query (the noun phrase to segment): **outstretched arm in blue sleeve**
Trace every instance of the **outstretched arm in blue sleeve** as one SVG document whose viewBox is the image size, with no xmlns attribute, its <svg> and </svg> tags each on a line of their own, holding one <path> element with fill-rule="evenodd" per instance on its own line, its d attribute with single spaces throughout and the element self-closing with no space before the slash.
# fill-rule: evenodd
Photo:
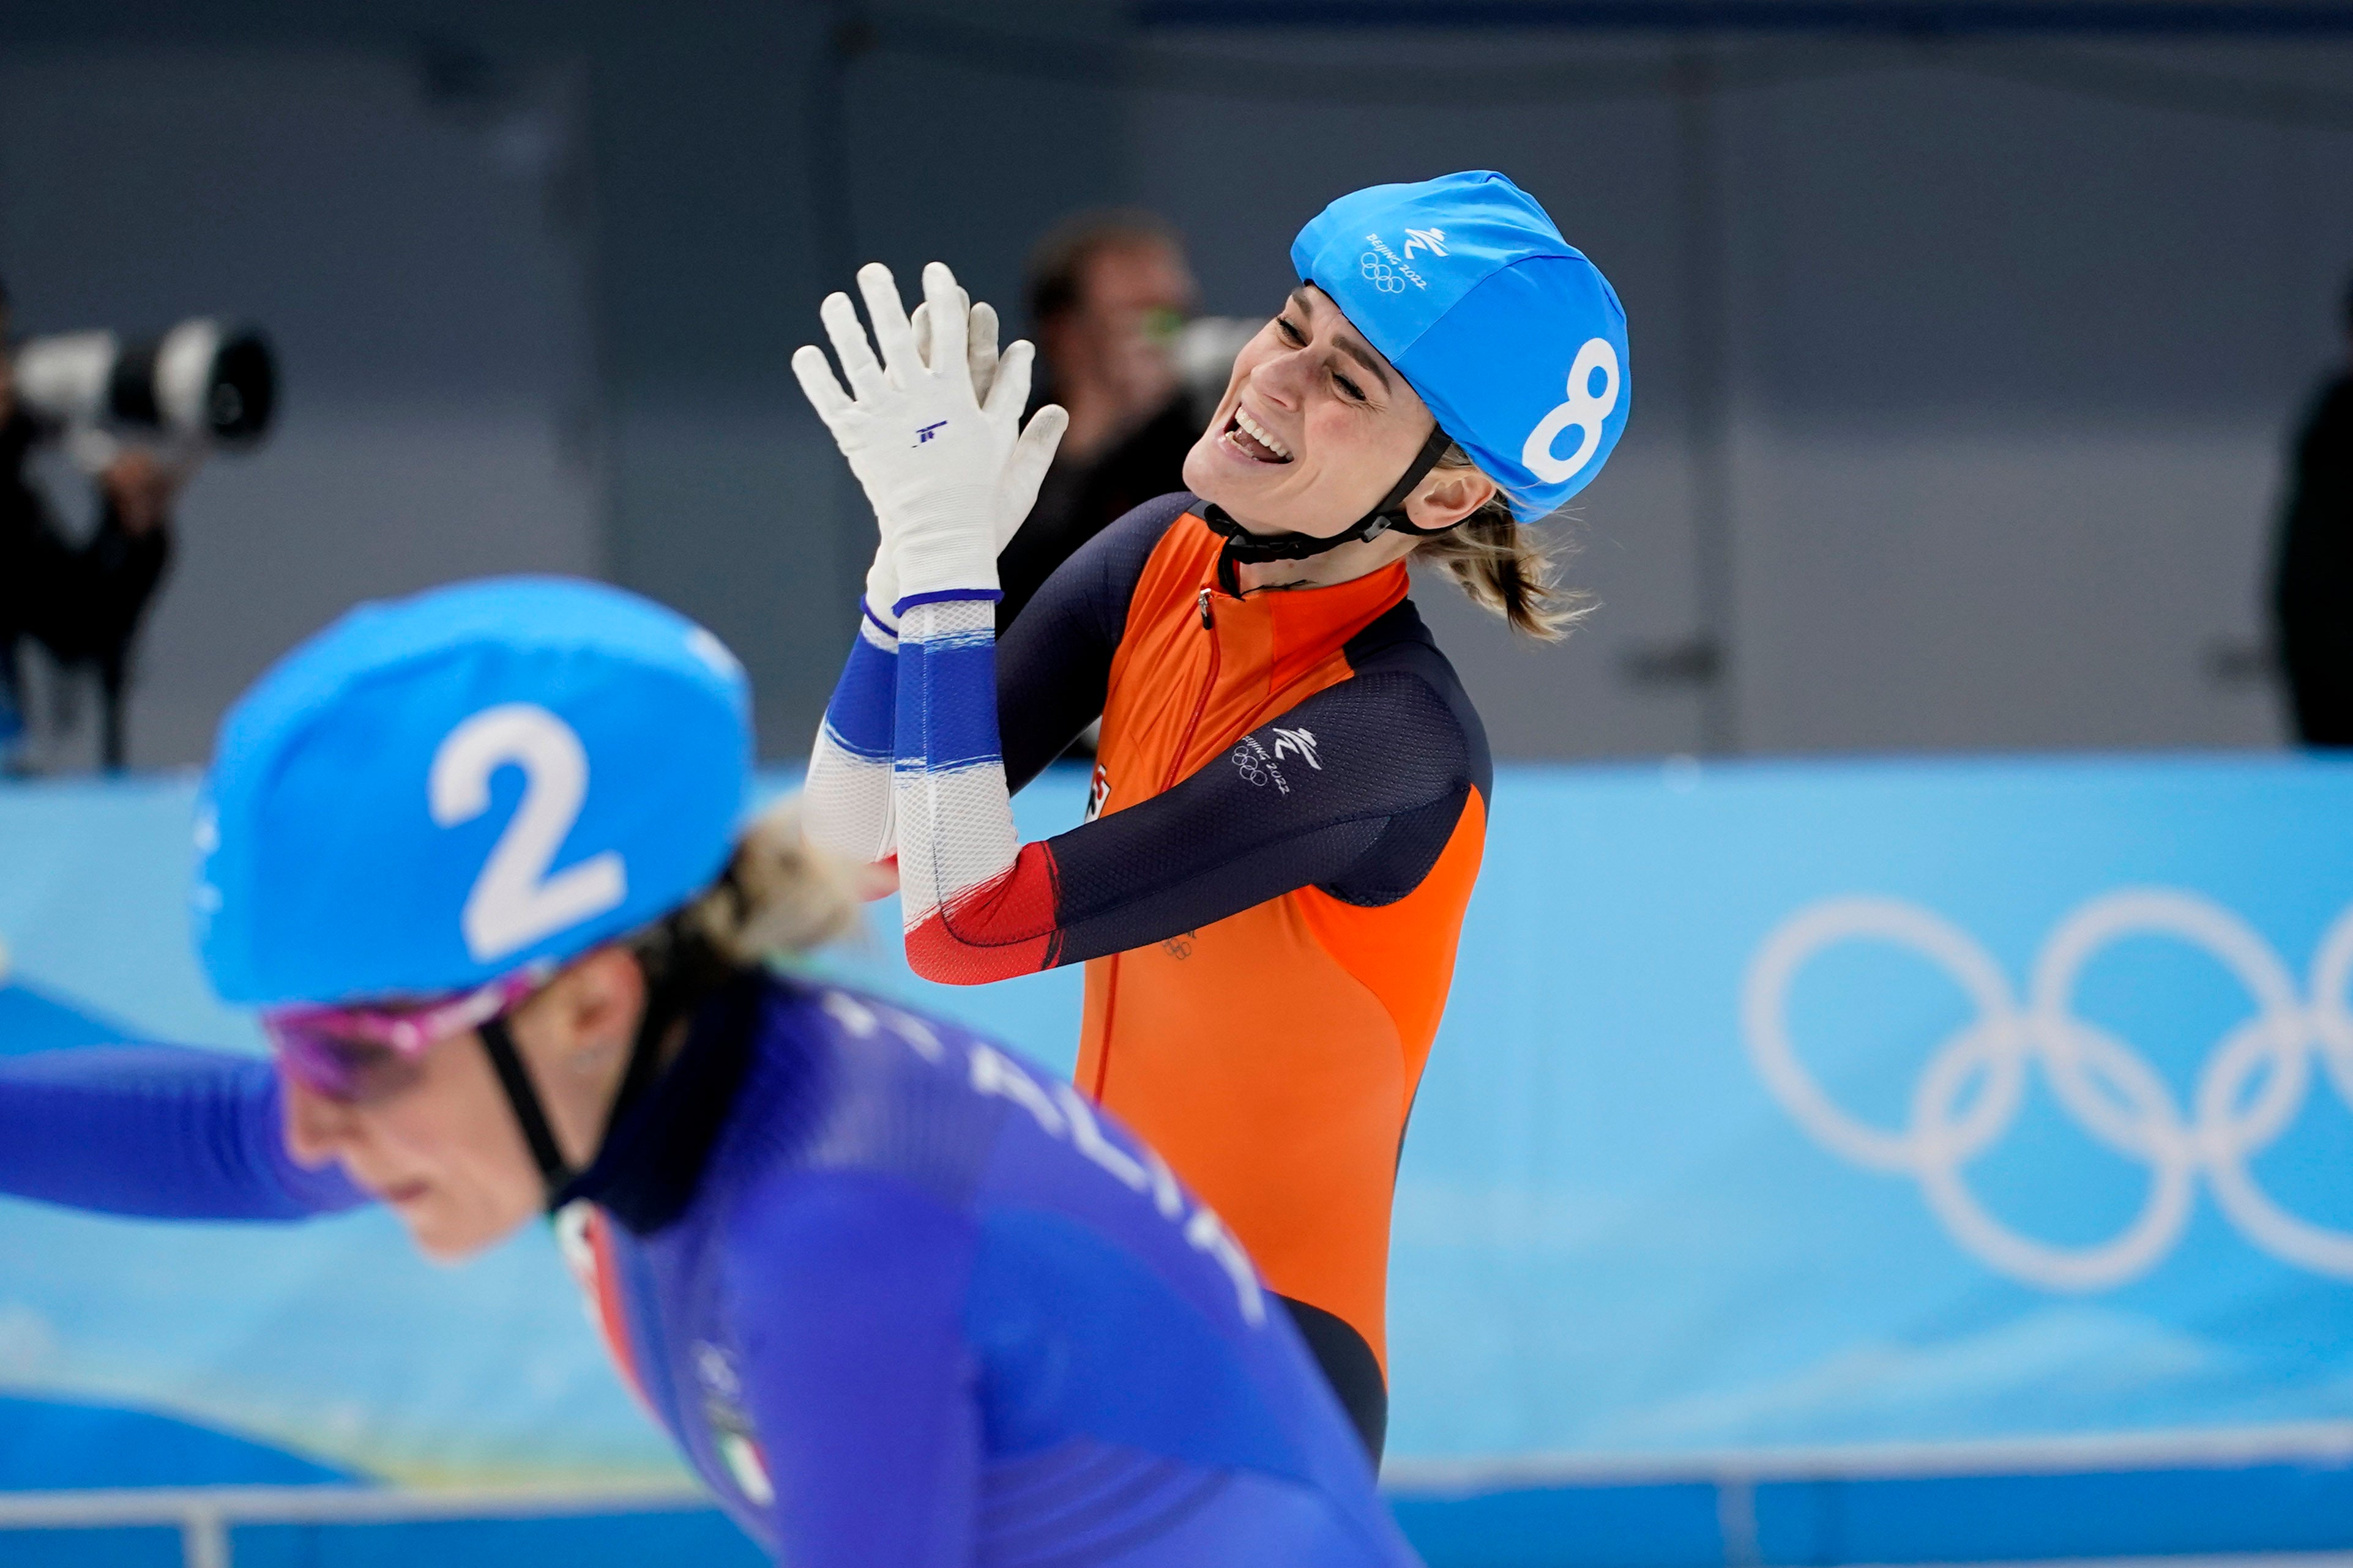
<svg viewBox="0 0 2353 1568">
<path fill-rule="evenodd" d="M 368 1200 L 335 1166 L 313 1171 L 296 1164 L 285 1148 L 280 1086 L 268 1061 L 168 1046 L 63 1049 L 0 1060 L 0 1193 L 84 1209 L 163 1219 L 295 1220 L 353 1206 Z"/>
</svg>

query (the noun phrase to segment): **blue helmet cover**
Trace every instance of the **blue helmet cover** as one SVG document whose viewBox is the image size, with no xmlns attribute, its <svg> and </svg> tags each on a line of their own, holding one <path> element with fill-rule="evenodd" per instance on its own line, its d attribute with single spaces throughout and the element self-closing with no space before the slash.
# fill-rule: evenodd
<svg viewBox="0 0 2353 1568">
<path fill-rule="evenodd" d="M 1336 199 L 1300 232 L 1291 251 L 1297 276 L 1330 295 L 1357 331 L 1403 374 L 1444 429 L 1504 490 L 1520 519 L 1533 521 L 1563 505 L 1598 474 L 1622 432 L 1630 405 L 1630 372 L 1624 310 L 1606 277 L 1565 238 L 1540 205 L 1501 173 L 1472 170 L 1419 183 L 1372 186 Z"/>
<path fill-rule="evenodd" d="M 441 993 L 481 984 L 537 960 L 566 958 L 660 917 L 712 882 L 729 858 L 750 780 L 749 685 L 741 666 L 712 634 L 656 604 L 611 587 L 564 578 L 512 577 L 471 582 L 353 610 L 280 660 L 227 713 L 198 807 L 193 910 L 196 944 L 217 993 L 232 1003 L 331 1002 Z"/>
</svg>

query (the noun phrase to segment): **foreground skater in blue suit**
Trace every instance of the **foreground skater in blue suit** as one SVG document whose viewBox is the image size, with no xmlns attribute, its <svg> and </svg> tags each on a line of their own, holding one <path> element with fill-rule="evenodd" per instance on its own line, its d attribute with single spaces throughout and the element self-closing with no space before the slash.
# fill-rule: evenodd
<svg viewBox="0 0 2353 1568">
<path fill-rule="evenodd" d="M 584 583 L 515 579 L 466 585 L 353 613 L 285 659 L 226 721 L 199 814 L 196 921 L 205 965 L 225 999 L 261 1005 L 275 1062 L 163 1047 L 58 1051 L 0 1062 L 0 1192 L 150 1217 L 294 1220 L 375 1200 L 391 1205 L 427 1253 L 461 1257 L 554 1210 L 624 1374 L 733 1517 L 780 1561 L 803 1568 L 1036 1564 L 1303 1568 L 1410 1564 L 1355 1436 L 1292 1326 L 1219 1221 L 1144 1146 L 1060 1084 L 959 1028 L 840 989 L 785 977 L 764 963 L 845 929 L 853 905 L 782 816 L 737 832 L 751 755 L 744 674 L 712 635 L 642 599 Z"/>
</svg>

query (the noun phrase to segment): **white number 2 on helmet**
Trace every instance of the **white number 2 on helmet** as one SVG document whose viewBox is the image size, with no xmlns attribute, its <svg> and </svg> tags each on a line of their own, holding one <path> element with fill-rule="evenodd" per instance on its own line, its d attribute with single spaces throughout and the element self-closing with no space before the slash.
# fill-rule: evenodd
<svg viewBox="0 0 2353 1568">
<path fill-rule="evenodd" d="M 434 822 L 447 828 L 472 820 L 491 807 L 490 780 L 504 765 L 517 765 L 525 775 L 522 798 L 470 890 L 461 913 L 461 931 L 470 953 L 476 962 L 491 962 L 621 904 L 628 889 L 623 857 L 609 849 L 550 878 L 549 868 L 585 804 L 589 773 L 586 751 L 574 730 L 553 713 L 533 704 L 512 703 L 483 710 L 459 725 L 439 744 L 429 772 L 429 801 Z"/>
<path fill-rule="evenodd" d="M 1589 461 L 1601 442 L 1604 424 L 1618 405 L 1621 384 L 1620 365 L 1615 350 L 1607 340 L 1598 337 L 1588 340 L 1579 351 L 1567 375 L 1567 400 L 1551 410 L 1527 437 L 1521 460 L 1536 477 L 1549 484 L 1570 480 Z M 1552 447 L 1563 431 L 1575 427 L 1581 437 L 1574 451 L 1565 458 L 1555 457 Z M 1606 371 L 1606 386 L 1598 396 L 1588 390 L 1594 371 Z"/>
</svg>

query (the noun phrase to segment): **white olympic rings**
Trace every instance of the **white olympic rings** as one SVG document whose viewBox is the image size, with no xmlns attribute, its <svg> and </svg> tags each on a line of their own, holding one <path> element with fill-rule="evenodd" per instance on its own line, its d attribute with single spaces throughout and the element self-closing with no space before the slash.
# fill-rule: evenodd
<svg viewBox="0 0 2353 1568">
<path fill-rule="evenodd" d="M 1867 1169 L 1915 1178 L 1934 1213 L 1961 1246 L 2003 1274 L 2049 1290 L 2109 1289 L 2146 1274 L 2173 1248 L 2189 1222 L 2200 1173 L 2225 1215 L 2249 1242 L 2277 1259 L 2321 1275 L 2353 1280 L 2353 1236 L 2286 1212 L 2255 1180 L 2248 1162 L 2279 1138 L 2305 1106 L 2316 1054 L 2337 1097 L 2353 1110 L 2353 1014 L 2346 994 L 2353 971 L 2353 907 L 2342 913 L 2320 942 L 2306 997 L 2269 943 L 2239 916 L 2192 892 L 2136 888 L 2105 894 L 2075 909 L 2046 940 L 2022 1009 L 2000 967 L 1973 938 L 1933 912 L 1892 898 L 1839 897 L 1799 910 L 1768 936 L 1750 963 L 1742 1001 L 1743 1035 L 1750 1059 L 1772 1095 L 1818 1145 Z M 1941 967 L 1972 1000 L 1978 1016 L 1938 1046 L 1915 1085 L 1905 1126 L 1896 1131 L 1862 1121 L 1834 1102 L 1799 1061 L 1786 1027 L 1788 991 L 1799 971 L 1820 952 L 1852 941 L 1906 947 Z M 2030 1065 L 2040 1068 L 2058 1103 L 2102 1147 L 2149 1168 L 2151 1182 L 2138 1215 L 2113 1237 L 2083 1247 L 2063 1247 L 2018 1233 L 1989 1212 L 1968 1185 L 1963 1170 L 2009 1129 L 2021 1108 Z M 2163 1077 L 2125 1042 L 2071 1013 L 2077 977 L 2094 954 L 2114 942 L 2138 934 L 2170 938 L 2205 951 L 2231 972 L 2255 1005 L 2255 1015 L 2231 1030 L 2204 1065 L 2186 1115 Z"/>
<path fill-rule="evenodd" d="M 1405 282 L 1394 268 L 1375 252 L 1366 251 L 1360 259 L 1360 274 L 1380 292 L 1388 293 L 1401 292 Z"/>
</svg>

